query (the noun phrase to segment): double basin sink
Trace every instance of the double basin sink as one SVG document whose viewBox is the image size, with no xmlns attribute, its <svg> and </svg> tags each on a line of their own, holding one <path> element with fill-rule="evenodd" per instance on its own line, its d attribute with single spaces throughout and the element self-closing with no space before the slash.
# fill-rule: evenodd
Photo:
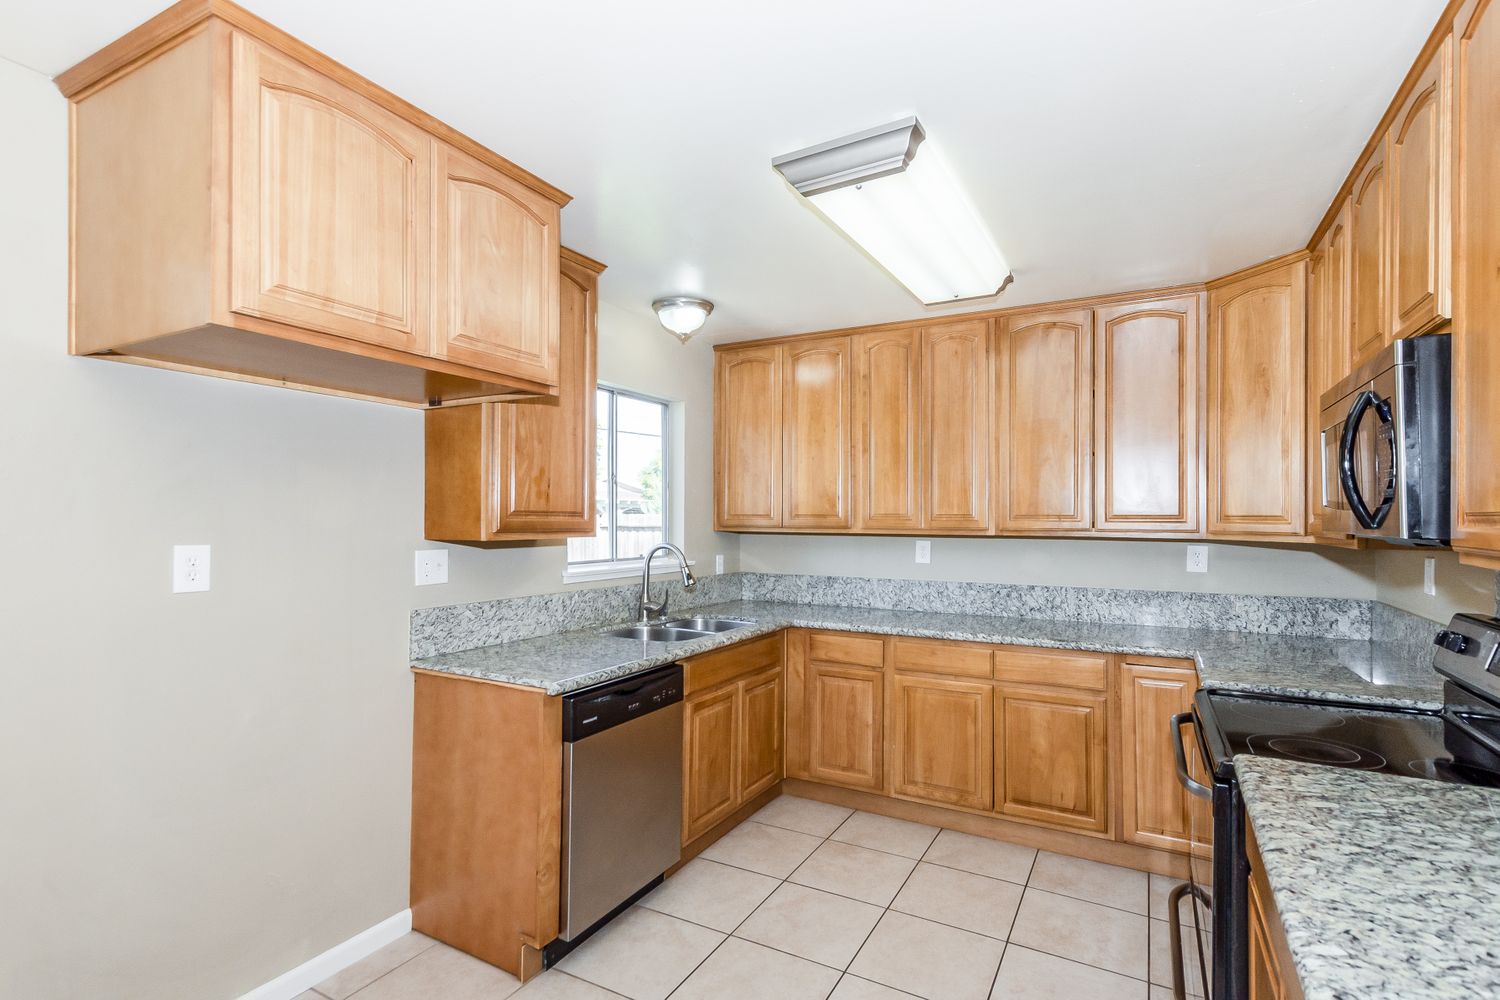
<svg viewBox="0 0 1500 1000">
<path fill-rule="evenodd" d="M 688 641 L 738 629 L 753 626 L 755 622 L 741 619 L 709 617 L 688 617 L 661 622 L 639 623 L 608 629 L 601 633 L 605 636 L 672 643 Z"/>
</svg>

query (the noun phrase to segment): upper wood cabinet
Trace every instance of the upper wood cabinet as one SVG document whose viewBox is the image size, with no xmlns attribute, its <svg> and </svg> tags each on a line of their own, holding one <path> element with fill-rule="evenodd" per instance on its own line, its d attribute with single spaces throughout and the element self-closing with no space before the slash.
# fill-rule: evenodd
<svg viewBox="0 0 1500 1000">
<path fill-rule="evenodd" d="M 1177 778 L 1171 718 L 1191 710 L 1198 677 L 1192 665 L 1159 660 L 1125 658 L 1120 663 L 1122 786 L 1124 790 L 1122 807 L 1124 839 L 1145 846 L 1185 852 L 1192 846 L 1194 810 L 1201 829 L 1207 829 L 1208 802 L 1189 796 Z M 1196 779 L 1204 780 L 1196 753 L 1188 760 Z"/>
<path fill-rule="evenodd" d="M 1201 529 L 1199 419 L 1201 391 L 1201 297 L 1189 296 L 1113 305 L 1096 309 L 1096 530 L 1132 532 L 1195 532 Z"/>
<path fill-rule="evenodd" d="M 1388 268 L 1389 254 L 1389 172 L 1387 168 L 1387 141 L 1383 138 L 1355 182 L 1350 201 L 1350 228 L 1351 276 L 1350 280 L 1351 344 L 1354 366 L 1369 358 L 1390 342 L 1390 322 Z"/>
<path fill-rule="evenodd" d="M 604 265 L 565 248 L 561 251 L 559 297 L 561 330 L 559 395 L 553 399 L 447 407 L 425 412 L 425 537 L 436 540 L 477 542 L 593 535 L 596 526 L 595 439 L 597 282 Z"/>
<path fill-rule="evenodd" d="M 776 346 L 752 346 L 716 353 L 715 430 L 715 528 L 728 529 L 776 527 L 781 524 L 782 426 L 782 390 L 781 349 Z"/>
<path fill-rule="evenodd" d="M 1306 260 L 1300 259 L 1212 287 L 1209 293 L 1208 482 L 1208 527 L 1210 534 L 1244 535 L 1303 535 L 1306 530 L 1305 462 Z"/>
<path fill-rule="evenodd" d="M 1389 297 L 1391 309 L 1389 328 L 1394 339 L 1418 335 L 1451 318 L 1451 206 L 1450 187 L 1452 39 L 1448 37 L 1432 56 L 1391 127 L 1389 143 L 1390 201 Z"/>
<path fill-rule="evenodd" d="M 851 526 L 849 476 L 851 397 L 850 343 L 848 337 L 796 342 L 781 348 L 783 408 L 782 431 L 782 526 L 792 528 L 847 528 Z"/>
<path fill-rule="evenodd" d="M 1495 122 L 1500 121 L 1500 5 L 1487 1 L 1466 9 L 1455 27 L 1457 73 L 1455 90 L 1456 170 L 1455 312 L 1452 348 L 1453 402 L 1454 546 L 1466 560 L 1500 569 L 1500 432 L 1500 395 L 1493 388 L 1500 376 L 1500 262 L 1500 147 L 1494 140 Z"/>
<path fill-rule="evenodd" d="M 922 410 L 921 455 L 923 528 L 946 533 L 984 532 L 989 526 L 990 399 L 989 320 L 978 320 L 925 328 L 922 332 L 921 348 Z"/>
<path fill-rule="evenodd" d="M 1349 254 L 1348 205 L 1347 200 L 1334 219 L 1308 263 L 1307 330 L 1306 507 L 1309 532 L 1326 541 L 1342 542 L 1347 536 L 1335 530 L 1336 526 L 1323 524 L 1323 445 L 1321 435 L 1321 396 L 1348 374 L 1351 358 L 1349 339 Z"/>
<path fill-rule="evenodd" d="M 1001 320 L 994 335 L 995 458 L 991 480 L 998 530 L 1008 533 L 1048 533 L 1085 531 L 1092 523 L 1093 312 L 1088 308 L 1067 311 L 1009 316 Z"/>
<path fill-rule="evenodd" d="M 225 0 L 186 0 L 57 77 L 58 86 L 73 104 L 71 352 L 418 406 L 473 400 L 555 394 L 559 379 L 558 220 L 568 196 Z"/>
<path fill-rule="evenodd" d="M 907 328 L 853 337 L 855 384 L 854 424 L 857 442 L 853 480 L 856 528 L 869 531 L 898 531 L 918 529 L 923 525 L 921 477 L 922 337 L 919 329 Z"/>
<path fill-rule="evenodd" d="M 891 754 L 893 790 L 897 795 L 988 811 L 993 801 L 993 709 L 990 683 L 899 674 L 892 676 L 894 711 Z"/>
</svg>

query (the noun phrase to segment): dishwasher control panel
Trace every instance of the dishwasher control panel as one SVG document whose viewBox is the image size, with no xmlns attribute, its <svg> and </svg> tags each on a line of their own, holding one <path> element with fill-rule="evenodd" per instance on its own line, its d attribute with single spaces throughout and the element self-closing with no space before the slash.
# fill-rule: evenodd
<svg viewBox="0 0 1500 1000">
<path fill-rule="evenodd" d="M 607 682 L 565 696 L 563 702 L 563 742 L 575 742 L 683 700 L 683 669 L 680 664 L 671 664 L 647 672 Z"/>
</svg>

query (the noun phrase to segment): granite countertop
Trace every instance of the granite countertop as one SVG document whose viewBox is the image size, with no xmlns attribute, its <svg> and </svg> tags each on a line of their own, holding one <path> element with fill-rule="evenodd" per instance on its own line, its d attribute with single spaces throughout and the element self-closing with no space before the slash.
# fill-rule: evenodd
<svg viewBox="0 0 1500 1000">
<path fill-rule="evenodd" d="M 756 625 L 680 644 L 604 637 L 599 627 L 532 638 L 413 660 L 414 668 L 538 688 L 555 696 L 788 627 L 799 627 L 1194 659 L 1204 687 L 1433 709 L 1442 706 L 1442 684 L 1430 666 L 1430 646 L 1351 640 L 1332 640 L 1189 628 L 1125 625 L 754 601 L 735 601 L 692 609 L 689 614 L 744 618 Z"/>
<path fill-rule="evenodd" d="M 1500 996 L 1500 897 L 1493 888 L 1500 883 L 1500 791 L 1252 756 L 1237 756 L 1235 766 L 1268 878 L 1307 1000 L 1431 1000 Z"/>
</svg>

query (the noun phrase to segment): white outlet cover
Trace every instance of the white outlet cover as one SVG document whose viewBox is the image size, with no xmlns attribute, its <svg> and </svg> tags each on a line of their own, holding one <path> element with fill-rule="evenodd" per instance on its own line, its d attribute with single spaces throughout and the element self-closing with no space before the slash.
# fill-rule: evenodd
<svg viewBox="0 0 1500 1000">
<path fill-rule="evenodd" d="M 1186 572 L 1203 573 L 1208 572 L 1208 547 L 1204 545 L 1188 545 L 1186 556 Z"/>
<path fill-rule="evenodd" d="M 210 545 L 173 545 L 173 556 L 172 593 L 206 592 L 210 590 Z"/>
<path fill-rule="evenodd" d="M 419 586 L 448 583 L 448 549 L 429 549 L 415 551 L 415 584 Z"/>
<path fill-rule="evenodd" d="M 915 562 L 919 564 L 930 564 L 931 560 L 931 540 L 917 540 L 915 544 Z"/>
<path fill-rule="evenodd" d="M 1429 596 L 1436 596 L 1435 577 L 1435 566 L 1436 560 L 1432 557 L 1426 557 L 1424 560 L 1424 572 L 1423 593 Z"/>
<path fill-rule="evenodd" d="M 725 563 L 723 554 L 716 554 L 714 558 L 714 573 L 721 576 L 724 572 Z"/>
</svg>

